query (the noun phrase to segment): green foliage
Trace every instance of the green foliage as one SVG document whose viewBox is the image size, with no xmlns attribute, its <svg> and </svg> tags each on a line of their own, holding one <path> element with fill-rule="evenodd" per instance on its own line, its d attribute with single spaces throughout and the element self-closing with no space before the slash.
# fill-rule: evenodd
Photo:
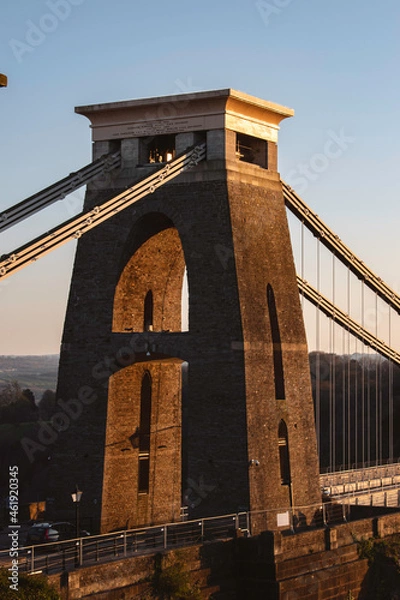
<svg viewBox="0 0 400 600">
<path fill-rule="evenodd" d="M 10 581 L 8 578 L 11 573 L 4 568 L 0 568 L 0 596 L 1 600 L 60 600 L 60 596 L 56 590 L 48 583 L 45 577 L 36 575 L 34 576 L 29 576 L 25 574 L 19 574 L 18 579 L 18 592 L 10 588 Z"/>
<path fill-rule="evenodd" d="M 374 558 L 375 552 L 375 544 L 377 540 L 375 538 L 371 538 L 365 539 L 363 538 L 357 542 L 358 546 L 358 553 L 360 558 L 364 559 L 368 559 L 370 565 L 372 563 Z"/>
<path fill-rule="evenodd" d="M 364 539 L 358 542 L 358 549 L 360 558 L 368 559 L 368 563 L 370 567 L 368 574 L 367 598 L 371 600 L 389 600 L 396 597 L 400 592 L 400 535 L 394 535 L 384 539 L 372 538 L 366 540 Z"/>
<path fill-rule="evenodd" d="M 200 591 L 197 586 L 193 585 L 190 580 L 190 573 L 184 569 L 183 563 L 178 561 L 163 569 L 159 555 L 156 559 L 156 564 L 155 573 L 153 579 L 153 597 L 162 600 L 201 600 L 201 596 Z"/>
<path fill-rule="evenodd" d="M 8 406 L 18 400 L 22 398 L 22 390 L 19 384 L 16 380 L 8 382 L 1 388 L 0 393 L 0 406 L 3 407 Z"/>
<path fill-rule="evenodd" d="M 56 402 L 56 395 L 54 391 L 50 390 L 45 390 L 40 401 L 38 406 L 39 408 L 39 412 L 41 420 L 46 420 L 44 421 L 50 420 L 51 416 L 55 413 L 58 408 Z"/>
<path fill-rule="evenodd" d="M 16 423 L 37 421 L 38 417 L 38 410 L 35 401 L 34 395 L 30 389 L 21 390 L 18 382 L 14 381 L 6 384 L 0 391 L 0 423 Z"/>
</svg>

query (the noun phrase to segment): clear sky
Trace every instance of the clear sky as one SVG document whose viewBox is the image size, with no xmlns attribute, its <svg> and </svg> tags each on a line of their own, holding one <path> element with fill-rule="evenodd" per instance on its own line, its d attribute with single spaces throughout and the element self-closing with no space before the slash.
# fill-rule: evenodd
<svg viewBox="0 0 400 600">
<path fill-rule="evenodd" d="M 400 3 L 396 0 L 337 0 L 333 3 L 319 0 L 211 1 L 189 2 L 181 0 L 142 2 L 127 0 L 7 0 L 0 5 L 0 72 L 7 74 L 10 86 L 0 90 L 1 211 L 91 161 L 90 123 L 73 111 L 77 105 L 230 87 L 294 108 L 296 117 L 282 122 L 280 137 L 280 174 L 351 248 L 390 285 L 400 292 L 399 260 L 400 252 L 400 110 L 399 93 Z M 56 251 L 0 284 L 0 354 L 58 353 L 74 252 L 74 243 Z M 8 252 L 80 210 L 83 196 L 82 191 L 2 235 L 0 253 Z M 339 139 L 335 154 L 327 150 L 332 139 Z"/>
</svg>

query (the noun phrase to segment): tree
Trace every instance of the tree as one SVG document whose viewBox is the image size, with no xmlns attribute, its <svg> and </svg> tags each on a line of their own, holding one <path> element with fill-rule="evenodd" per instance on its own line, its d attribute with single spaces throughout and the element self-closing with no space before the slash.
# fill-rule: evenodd
<svg viewBox="0 0 400 600">
<path fill-rule="evenodd" d="M 29 389 L 27 389 L 22 391 L 17 381 L 14 381 L 7 384 L 0 392 L 0 423 L 17 423 L 37 421 L 38 417 L 38 410 L 35 401 L 34 393 Z"/>
<path fill-rule="evenodd" d="M 9 405 L 22 398 L 22 392 L 21 388 L 19 384 L 16 380 L 10 381 L 12 382 L 7 382 L 5 386 L 0 390 L 0 407 L 4 407 Z"/>
<path fill-rule="evenodd" d="M 49 420 L 56 410 L 57 407 L 56 402 L 56 395 L 54 391 L 47 389 L 43 394 L 38 406 L 39 408 L 40 418 L 45 421 Z"/>
<path fill-rule="evenodd" d="M 22 396 L 30 403 L 31 407 L 33 410 L 37 410 L 37 404 L 36 406 L 35 396 L 33 392 L 28 388 L 22 391 Z"/>
<path fill-rule="evenodd" d="M 60 600 L 60 596 L 53 586 L 50 585 L 45 577 L 36 575 L 34 576 L 29 576 L 25 574 L 19 573 L 17 578 L 18 584 L 17 591 L 9 587 L 14 583 L 8 578 L 11 577 L 11 571 L 9 571 L 5 568 L 0 568 L 0 598 L 3 600 L 16 600 L 17 597 L 20 600 Z"/>
<path fill-rule="evenodd" d="M 185 569 L 184 565 L 177 555 L 177 560 L 168 566 L 162 566 L 163 560 L 161 554 L 155 555 L 155 573 L 152 580 L 153 588 L 153 597 L 164 600 L 199 600 L 202 598 L 198 585 L 191 582 L 190 572 Z"/>
</svg>

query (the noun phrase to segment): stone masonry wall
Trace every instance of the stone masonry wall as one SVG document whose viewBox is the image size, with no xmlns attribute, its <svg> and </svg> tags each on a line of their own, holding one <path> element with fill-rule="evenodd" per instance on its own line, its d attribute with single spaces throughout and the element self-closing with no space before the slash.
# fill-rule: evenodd
<svg viewBox="0 0 400 600">
<path fill-rule="evenodd" d="M 188 364 L 187 390 L 182 402 L 182 497 L 187 480 L 200 491 L 189 505 L 190 516 L 210 516 L 245 509 L 285 508 L 291 504 L 311 504 L 319 501 L 319 483 L 307 351 L 282 193 L 278 174 L 250 164 L 235 162 L 224 163 L 218 159 L 200 165 L 174 183 L 164 186 L 87 234 L 79 241 L 69 299 L 60 364 L 58 396 L 73 399 L 84 387 L 91 390 L 93 400 L 57 439 L 49 493 L 59 509 L 70 504 L 69 491 L 77 481 L 84 493 L 82 507 L 100 522 L 100 507 L 106 498 L 112 498 L 115 480 L 125 481 L 120 503 L 121 513 L 118 523 L 123 523 L 127 512 L 135 513 L 134 503 L 135 475 L 131 469 L 130 485 L 124 472 L 126 459 L 116 459 L 120 473 L 112 478 L 104 475 L 107 419 L 119 397 L 127 395 L 125 375 L 116 375 L 138 362 L 175 359 Z M 148 240 L 173 226 L 178 232 L 188 273 L 189 293 L 189 332 L 167 331 L 112 331 L 115 312 L 115 291 L 121 274 L 133 255 Z M 266 293 L 268 283 L 274 288 L 280 329 L 286 392 L 285 400 L 275 397 L 272 335 Z M 279 460 L 278 429 L 282 418 L 287 424 L 293 486 L 282 485 Z M 85 204 L 91 207 L 118 190 L 90 190 Z M 164 480 L 173 486 L 175 467 L 173 463 L 165 471 Z M 115 514 L 107 516 L 103 508 L 102 522 L 115 524 Z M 252 467 L 251 460 L 258 460 L 259 467 Z M 155 278 L 164 274 L 155 268 Z M 145 357 L 150 347 L 151 359 Z M 124 181 L 124 170 L 118 183 Z"/>
<path fill-rule="evenodd" d="M 370 576 L 368 560 L 359 558 L 357 540 L 371 538 L 371 533 L 378 530 L 391 536 L 400 524 L 400 513 L 352 522 L 330 529 L 311 530 L 296 534 L 267 532 L 255 537 L 208 543 L 204 545 L 165 551 L 156 555 L 134 556 L 105 564 L 82 568 L 62 575 L 54 575 L 49 578 L 61 591 L 63 600 L 76 600 L 88 597 L 100 600 L 127 600 L 135 598 L 145 598 L 151 588 L 151 583 L 157 564 L 163 568 L 179 563 L 191 574 L 191 581 L 202 589 L 202 598 L 217 598 L 222 600 L 348 600 L 351 594 L 354 599 L 363 600 L 370 590 Z"/>
<path fill-rule="evenodd" d="M 181 500 L 181 362 L 172 360 L 139 362 L 117 372 L 110 380 L 105 460 L 102 529 L 106 531 L 133 527 L 139 525 L 174 521 L 179 520 Z M 150 482 L 149 493 L 138 493 L 138 470 L 139 450 L 138 437 L 141 385 L 145 372 L 150 374 L 152 391 L 150 439 Z"/>
</svg>

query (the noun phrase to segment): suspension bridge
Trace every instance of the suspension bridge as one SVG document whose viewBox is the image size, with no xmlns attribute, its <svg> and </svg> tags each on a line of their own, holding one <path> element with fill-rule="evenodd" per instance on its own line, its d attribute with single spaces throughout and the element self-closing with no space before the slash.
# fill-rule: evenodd
<svg viewBox="0 0 400 600">
<path fill-rule="evenodd" d="M 104 549 L 104 559 L 149 548 L 167 550 L 182 535 L 181 545 L 202 544 L 207 529 L 211 539 L 236 537 L 240 531 L 254 537 L 268 530 L 272 537 L 265 538 L 272 564 L 285 567 L 271 579 L 269 567 L 262 575 L 268 586 L 286 580 L 290 590 L 303 590 L 298 598 L 308 598 L 309 587 L 304 578 L 317 571 L 333 587 L 343 575 L 343 595 L 351 575 L 354 588 L 359 590 L 368 565 L 353 570 L 359 556 L 347 524 L 361 535 L 391 535 L 397 522 L 390 509 L 400 506 L 400 450 L 395 433 L 399 424 L 400 358 L 398 332 L 400 297 L 342 241 L 277 173 L 277 134 L 281 120 L 294 115 L 293 110 L 229 89 L 76 108 L 91 120 L 94 145 L 93 162 L 0 214 L 0 233 L 87 185 L 83 211 L 18 248 L 12 248 L 0 257 L 0 282 L 71 240 L 78 240 L 61 350 L 58 390 L 65 411 L 54 415 L 50 481 L 59 513 L 71 514 L 66 498 L 70 479 L 84 481 L 88 509 L 103 536 L 78 541 L 42 561 L 31 547 L 23 550 L 27 572 L 38 568 L 51 571 L 98 562 Z M 26 442 L 33 452 L 47 450 L 43 438 Z M 189 326 L 182 325 L 185 293 Z M 303 534 L 302 540 L 293 546 L 289 534 Z M 387 508 L 382 519 L 373 508 Z M 253 585 L 252 564 L 247 589 Z"/>
<path fill-rule="evenodd" d="M 366 473 L 368 467 L 397 463 L 398 453 L 394 437 L 394 426 L 397 417 L 394 401 L 400 355 L 395 348 L 399 309 L 399 296 L 357 256 L 321 220 L 288 186 L 284 184 L 285 200 L 288 208 L 298 220 L 298 280 L 300 293 L 308 322 L 309 342 L 314 344 L 315 351 L 310 356 L 314 393 L 316 424 L 322 470 L 334 472 L 338 469 Z M 315 256 L 310 265 L 305 263 L 306 229 L 313 235 Z M 321 259 L 321 247 L 329 251 Z M 306 282 L 308 278 L 315 283 L 315 287 Z M 307 312 L 311 305 L 316 310 Z"/>
<path fill-rule="evenodd" d="M 400 312 L 400 297 L 358 257 L 344 243 L 318 216 L 290 186 L 283 182 L 285 205 L 292 216 L 291 227 L 294 238 L 296 227 L 301 229 L 297 251 L 298 285 L 302 302 L 315 308 L 313 317 L 305 311 L 306 319 L 316 321 L 307 325 L 316 339 L 315 350 L 310 356 L 315 408 L 315 416 L 321 468 L 321 486 L 333 494 L 370 493 L 373 487 L 398 487 L 400 469 L 397 465 L 398 453 L 394 438 L 394 378 L 399 376 L 400 354 L 393 346 L 393 333 L 398 327 L 396 320 Z M 29 243 L 2 256 L 0 262 L 0 278 L 4 279 L 62 245 L 79 237 L 170 181 L 206 158 L 206 146 L 203 144 L 161 166 L 155 173 L 102 204 L 63 223 Z M 0 214 L 0 232 L 16 225 L 53 203 L 62 200 L 77 189 L 100 176 L 121 168 L 120 151 L 104 156 Z M 306 235 L 304 229 L 314 238 L 315 255 L 311 268 L 305 264 Z M 371 329 L 366 328 L 364 313 L 371 305 L 376 319 Z M 386 315 L 386 337 L 378 337 L 382 313 Z M 379 468 L 386 470 L 387 477 L 376 473 Z M 328 255 L 321 259 L 321 248 L 328 250 Z M 329 275 L 323 260 L 331 262 Z M 338 263 L 344 267 L 338 278 Z M 308 277 L 316 281 L 315 287 L 308 282 Z M 358 311 L 359 320 L 351 316 Z M 342 298 L 346 306 L 338 304 Z"/>
</svg>

